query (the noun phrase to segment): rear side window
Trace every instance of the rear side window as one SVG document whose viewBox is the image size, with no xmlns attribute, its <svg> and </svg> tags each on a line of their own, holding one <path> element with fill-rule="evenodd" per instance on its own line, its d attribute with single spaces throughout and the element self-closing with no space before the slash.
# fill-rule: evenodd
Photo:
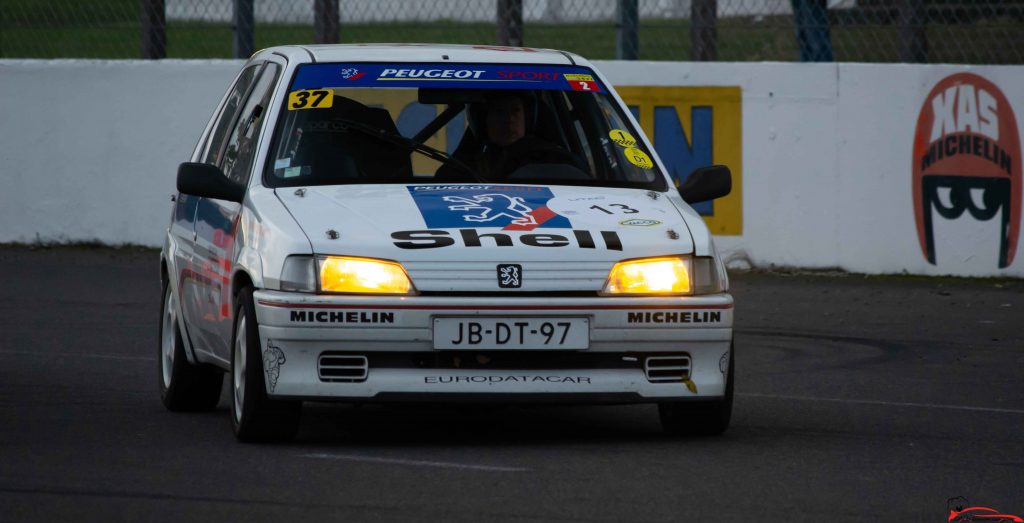
<svg viewBox="0 0 1024 523">
<path fill-rule="evenodd" d="M 224 153 L 223 158 L 222 170 L 228 178 L 242 185 L 247 184 L 267 106 L 279 73 L 279 67 L 273 63 L 268 63 L 252 90 L 238 119 Z"/>
<path fill-rule="evenodd" d="M 226 139 L 236 119 L 246 94 L 254 82 L 257 73 L 263 64 L 255 64 L 244 69 L 237 79 L 221 110 L 208 143 L 202 162 L 215 165 L 219 163 L 221 153 Z"/>
</svg>

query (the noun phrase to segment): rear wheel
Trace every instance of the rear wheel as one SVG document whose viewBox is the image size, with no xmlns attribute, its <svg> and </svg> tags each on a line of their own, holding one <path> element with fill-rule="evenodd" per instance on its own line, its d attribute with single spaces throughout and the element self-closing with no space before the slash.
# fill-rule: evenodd
<svg viewBox="0 0 1024 523">
<path fill-rule="evenodd" d="M 165 279 L 163 283 L 163 298 L 161 308 L 158 353 L 158 379 L 162 401 L 166 408 L 172 411 L 201 411 L 214 409 L 219 402 L 224 372 L 211 366 L 194 365 L 188 362 L 185 353 L 184 344 L 178 322 L 178 309 L 175 296 Z"/>
<path fill-rule="evenodd" d="M 301 401 L 274 400 L 267 397 L 260 340 L 253 299 L 253 288 L 247 287 L 239 291 L 236 309 L 231 369 L 232 383 L 232 419 L 235 435 L 241 441 L 258 442 L 286 441 L 292 439 L 298 431 L 301 412 Z"/>
<path fill-rule="evenodd" d="M 728 369 L 726 373 L 726 388 L 724 398 L 713 400 L 684 401 L 674 402 L 663 402 L 659 404 L 659 415 L 664 432 L 671 435 L 690 436 L 715 436 L 720 435 L 728 429 L 730 422 L 733 402 L 734 372 L 735 350 L 731 346 L 729 356 Z"/>
</svg>

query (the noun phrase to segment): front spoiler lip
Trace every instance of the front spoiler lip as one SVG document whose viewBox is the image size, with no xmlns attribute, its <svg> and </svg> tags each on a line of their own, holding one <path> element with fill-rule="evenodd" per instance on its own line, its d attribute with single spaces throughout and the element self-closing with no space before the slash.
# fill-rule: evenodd
<svg viewBox="0 0 1024 523">
<path fill-rule="evenodd" d="M 465 404 L 484 404 L 496 406 L 509 405 L 607 405 L 648 404 L 666 401 L 682 401 L 691 402 L 714 401 L 722 398 L 705 396 L 660 398 L 646 397 L 634 392 L 562 393 L 434 393 L 412 392 L 382 392 L 373 397 L 351 396 L 333 396 L 329 397 L 319 396 L 293 397 L 288 395 L 287 399 L 326 403 L 349 403 L 396 404 L 414 403 L 418 404 L 444 406 L 454 403 Z"/>
<path fill-rule="evenodd" d="M 721 346 L 713 347 L 693 356 L 694 366 L 687 380 L 670 382 L 650 382 L 642 369 L 601 369 L 509 370 L 423 369 L 370 368 L 365 381 L 347 382 L 325 382 L 318 378 L 316 354 L 293 350 L 286 364 L 281 365 L 278 377 L 267 389 L 271 397 L 279 398 L 357 402 L 362 401 L 407 401 L 415 397 L 451 400 L 480 398 L 490 401 L 520 400 L 530 402 L 542 400 L 589 402 L 598 399 L 620 402 L 651 402 L 687 399 L 713 399 L 725 393 L 725 377 L 718 369 Z"/>
</svg>

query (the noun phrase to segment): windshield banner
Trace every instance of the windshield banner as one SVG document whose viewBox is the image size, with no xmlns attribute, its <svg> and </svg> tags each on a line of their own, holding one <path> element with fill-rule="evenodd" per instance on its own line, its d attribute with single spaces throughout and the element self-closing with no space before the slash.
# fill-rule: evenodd
<svg viewBox="0 0 1024 523">
<path fill-rule="evenodd" d="M 582 67 L 538 65 L 476 64 L 438 63 L 357 63 L 347 64 L 331 63 L 302 65 L 298 70 L 291 87 L 291 91 L 324 88 L 369 87 L 509 89 L 529 89 L 603 92 L 603 88 L 590 70 Z"/>
</svg>

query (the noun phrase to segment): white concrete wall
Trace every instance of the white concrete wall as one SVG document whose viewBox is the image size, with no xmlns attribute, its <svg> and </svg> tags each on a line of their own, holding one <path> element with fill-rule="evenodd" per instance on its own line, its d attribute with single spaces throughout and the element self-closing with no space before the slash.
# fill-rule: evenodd
<svg viewBox="0 0 1024 523">
<path fill-rule="evenodd" d="M 717 245 L 735 259 L 746 259 L 756 266 L 776 265 L 815 268 L 837 267 L 857 272 L 979 276 L 1024 276 L 1024 224 L 1013 265 L 1000 270 L 995 263 L 998 233 L 994 219 L 976 228 L 980 233 L 935 238 L 942 246 L 938 265 L 928 264 L 919 247 L 912 196 L 913 139 L 918 116 L 929 90 L 942 79 L 957 72 L 972 72 L 991 80 L 1008 97 L 1020 130 L 1024 115 L 1024 68 L 1017 66 L 874 64 L 718 63 L 597 62 L 616 85 L 741 86 L 743 93 L 743 160 L 744 224 L 742 236 L 720 236 Z"/>
<path fill-rule="evenodd" d="M 839 228 L 833 213 L 837 206 L 839 129 L 836 124 L 838 111 L 838 77 L 835 64 L 757 63 L 677 63 L 669 65 L 662 62 L 598 62 L 598 67 L 616 85 L 689 86 L 738 86 L 742 87 L 743 194 L 743 236 L 737 237 L 723 236 L 716 240 L 719 247 L 758 265 L 770 264 L 805 267 L 835 267 L 841 265 L 835 245 L 831 241 Z"/>
<path fill-rule="evenodd" d="M 757 266 L 838 267 L 856 272 L 1024 276 L 1024 240 L 1011 266 L 1002 270 L 974 255 L 992 250 L 988 238 L 956 237 L 955 263 L 931 265 L 922 257 L 917 237 L 912 198 L 912 148 L 918 113 L 931 87 L 951 73 L 967 71 L 986 76 L 1008 97 L 1020 129 L 1024 106 L 1024 68 L 1010 66 L 894 65 L 751 63 L 687 63 L 601 62 L 597 65 L 617 85 L 741 86 L 743 94 L 743 235 L 718 237 L 719 248 L 735 259 L 748 259 Z M 157 245 L 167 221 L 177 164 L 187 158 L 209 116 L 241 64 L 236 61 L 7 61 L 0 63 L 0 242 L 87 241 Z"/>
<path fill-rule="evenodd" d="M 1009 100 L 1019 132 L 1024 126 L 1024 70 L 1022 66 L 904 65 L 875 66 L 862 64 L 844 64 L 839 67 L 838 123 L 842 131 L 838 143 L 837 168 L 839 184 L 832 189 L 838 198 L 834 213 L 837 228 L 833 248 L 842 267 L 863 267 L 866 271 L 884 273 L 907 272 L 915 274 L 989 276 L 1008 275 L 1024 277 L 1024 244 L 1019 239 L 1013 264 L 1004 270 L 996 268 L 998 225 L 995 219 L 979 223 L 965 215 L 956 221 L 962 225 L 966 222 L 967 230 L 936 230 L 937 266 L 925 261 L 918 244 L 912 196 L 913 143 L 918 116 L 929 92 L 939 81 L 952 74 L 966 72 L 977 74 L 994 83 Z M 1015 150 L 1013 161 L 1019 164 L 1022 159 Z M 1019 183 L 1013 190 L 1019 195 L 1024 189 Z M 951 227 L 950 222 L 936 227 Z M 1024 239 L 1024 227 L 1018 235 Z"/>
<path fill-rule="evenodd" d="M 63 241 L 99 241 L 109 243 L 159 244 L 160 231 L 167 226 L 177 164 L 188 158 L 208 119 L 242 63 L 231 61 L 0 61 L 0 242 Z"/>
</svg>

